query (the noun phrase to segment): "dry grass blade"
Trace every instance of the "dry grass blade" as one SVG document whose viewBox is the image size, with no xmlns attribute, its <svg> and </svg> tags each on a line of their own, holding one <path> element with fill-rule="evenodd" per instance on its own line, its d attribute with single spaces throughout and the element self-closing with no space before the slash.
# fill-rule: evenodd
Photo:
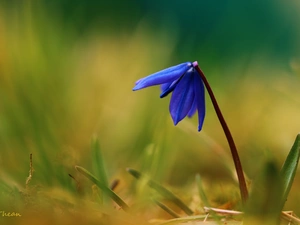
<svg viewBox="0 0 300 225">
<path fill-rule="evenodd" d="M 300 224 L 300 219 L 293 214 L 293 212 L 289 211 L 282 211 L 281 217 L 286 220 L 290 222 L 298 222 L 296 223 Z"/>
<path fill-rule="evenodd" d="M 28 186 L 30 181 L 31 181 L 33 174 L 34 168 L 33 170 L 32 159 L 32 152 L 30 155 L 30 166 L 29 175 L 26 180 L 26 189 Z"/>
</svg>

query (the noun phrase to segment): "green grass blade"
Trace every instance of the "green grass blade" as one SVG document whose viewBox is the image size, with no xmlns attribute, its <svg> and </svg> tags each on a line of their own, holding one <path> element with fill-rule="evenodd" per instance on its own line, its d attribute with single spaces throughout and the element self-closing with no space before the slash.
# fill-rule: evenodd
<svg viewBox="0 0 300 225">
<path fill-rule="evenodd" d="M 158 201 L 154 199 L 153 201 L 162 209 L 169 214 L 175 218 L 179 218 L 180 216 L 175 212 L 167 206 L 159 201 Z"/>
<path fill-rule="evenodd" d="M 196 177 L 196 183 L 197 185 L 200 198 L 205 206 L 210 207 L 210 205 L 208 201 L 208 199 L 206 195 L 203 187 L 202 180 L 199 174 L 197 174 Z"/>
<path fill-rule="evenodd" d="M 270 224 L 274 225 L 279 224 L 280 213 L 282 208 L 280 204 L 281 204 L 282 184 L 280 176 L 280 172 L 276 165 L 275 161 L 268 161 L 260 171 L 261 171 L 253 182 L 252 189 L 247 202 L 245 210 L 244 225 L 261 224 Z"/>
<path fill-rule="evenodd" d="M 100 181 L 108 187 L 109 186 L 107 177 L 104 164 L 104 160 L 102 155 L 100 147 L 99 140 L 96 136 L 92 140 L 91 146 L 92 154 L 92 161 L 91 159 L 92 164 L 93 174 L 95 174 L 96 177 L 98 177 Z"/>
<path fill-rule="evenodd" d="M 212 207 L 211 206 L 209 202 L 206 194 L 203 187 L 203 183 L 200 175 L 198 174 L 196 174 L 196 182 L 198 189 L 199 196 L 204 205 L 204 206 L 208 207 Z M 211 211 L 210 213 L 215 221 L 220 221 L 221 217 L 217 215 L 214 211 Z"/>
<path fill-rule="evenodd" d="M 155 190 L 162 195 L 162 196 L 171 201 L 184 211 L 187 215 L 192 215 L 193 213 L 194 212 L 177 197 L 171 192 L 165 188 L 161 185 L 154 181 L 149 179 L 147 183 L 149 187 L 153 188 Z M 138 179 L 142 178 L 143 176 L 142 174 L 137 171 L 133 169 L 128 168 L 127 171 L 133 176 Z"/>
<path fill-rule="evenodd" d="M 280 173 L 281 173 L 282 180 L 283 184 L 282 206 L 283 207 L 292 186 L 295 175 L 297 168 L 298 163 L 300 154 L 300 134 L 298 134 L 294 143 L 284 163 Z"/>
<path fill-rule="evenodd" d="M 75 166 L 75 169 L 86 177 L 98 186 L 103 192 L 105 194 L 108 196 L 118 204 L 123 210 L 127 211 L 129 208 L 129 206 L 114 192 L 104 184 L 100 181 L 93 175 L 88 171 L 82 167 L 78 166 Z"/>
</svg>

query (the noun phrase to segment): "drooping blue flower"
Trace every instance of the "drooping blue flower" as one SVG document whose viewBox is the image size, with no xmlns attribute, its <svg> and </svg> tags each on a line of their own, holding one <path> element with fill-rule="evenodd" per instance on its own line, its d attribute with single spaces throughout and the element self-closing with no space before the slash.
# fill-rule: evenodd
<svg viewBox="0 0 300 225">
<path fill-rule="evenodd" d="M 190 62 L 186 62 L 160 71 L 150 75 L 137 81 L 133 91 L 139 90 L 147 87 L 157 85 L 161 85 L 161 89 L 162 91 L 160 97 L 162 98 L 166 96 L 172 92 L 172 95 L 169 107 L 169 110 L 172 118 L 175 125 L 187 116 L 192 117 L 198 110 L 198 132 L 202 129 L 203 124 L 205 115 L 205 94 L 204 85 L 200 75 L 194 67 L 198 65 L 197 62 L 192 63 Z"/>
</svg>

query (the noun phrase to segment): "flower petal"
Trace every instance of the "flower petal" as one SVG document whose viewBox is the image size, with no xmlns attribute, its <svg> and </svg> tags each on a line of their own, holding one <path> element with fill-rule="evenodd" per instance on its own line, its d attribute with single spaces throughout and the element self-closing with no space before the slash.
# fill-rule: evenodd
<svg viewBox="0 0 300 225">
<path fill-rule="evenodd" d="M 133 89 L 133 91 L 141 89 L 146 87 L 167 83 L 171 83 L 177 79 L 181 76 L 188 70 L 193 66 L 190 62 L 186 62 L 160 71 L 141 79 L 137 81 L 135 86 Z"/>
<path fill-rule="evenodd" d="M 201 131 L 203 124 L 205 116 L 205 91 L 203 82 L 200 75 L 199 74 L 195 69 L 194 71 L 194 82 L 195 97 L 196 105 L 198 113 L 198 131 Z"/>
<path fill-rule="evenodd" d="M 174 90 L 178 83 L 184 75 L 184 73 L 181 77 L 171 83 L 162 84 L 162 94 L 161 92 L 160 98 L 162 98 L 166 96 Z"/>
<path fill-rule="evenodd" d="M 177 85 L 172 94 L 171 100 L 169 108 L 171 116 L 175 125 L 185 117 L 191 109 L 195 98 L 194 87 L 193 68 L 191 68 L 182 78 L 178 84 Z"/>
<path fill-rule="evenodd" d="M 187 115 L 190 119 L 196 112 L 197 110 L 197 102 L 195 97 L 191 108 Z"/>
<path fill-rule="evenodd" d="M 171 86 L 174 82 L 175 81 L 172 82 L 161 84 L 161 91 L 163 92 Z"/>
</svg>

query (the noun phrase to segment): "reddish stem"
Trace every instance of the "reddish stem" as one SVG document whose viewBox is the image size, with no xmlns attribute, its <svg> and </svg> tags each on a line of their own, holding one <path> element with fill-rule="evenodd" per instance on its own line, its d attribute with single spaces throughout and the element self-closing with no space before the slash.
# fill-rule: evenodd
<svg viewBox="0 0 300 225">
<path fill-rule="evenodd" d="M 213 105 L 219 120 L 226 136 L 231 152 L 235 167 L 239 183 L 240 190 L 242 201 L 245 205 L 245 203 L 248 197 L 248 192 L 242 167 L 238 152 L 233 139 L 230 131 L 222 114 L 212 90 L 204 74 L 200 68 L 199 67 L 197 62 L 194 62 L 193 65 L 196 70 L 200 75 L 203 81 L 210 96 Z"/>
</svg>

